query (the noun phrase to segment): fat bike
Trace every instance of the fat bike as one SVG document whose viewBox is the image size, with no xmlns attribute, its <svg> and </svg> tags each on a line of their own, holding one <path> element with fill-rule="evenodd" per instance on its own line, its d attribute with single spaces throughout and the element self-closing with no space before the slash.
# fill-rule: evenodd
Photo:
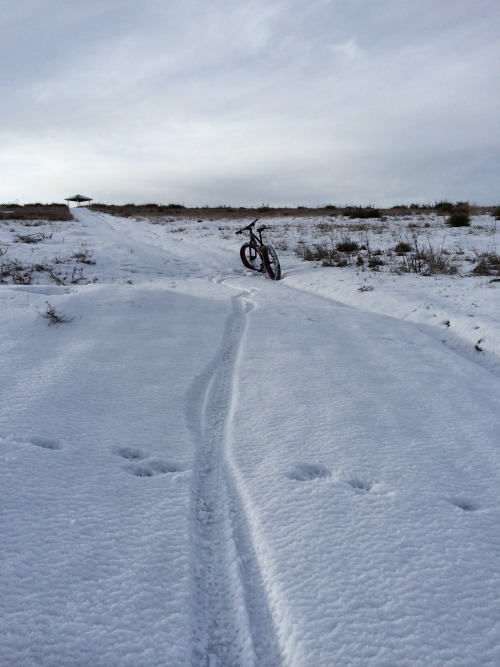
<svg viewBox="0 0 500 667">
<path fill-rule="evenodd" d="M 258 218 L 247 226 L 237 231 L 236 234 L 248 234 L 249 241 L 244 243 L 240 249 L 240 257 L 242 262 L 246 268 L 262 273 L 265 271 L 271 280 L 279 280 L 281 277 L 281 270 L 279 261 L 275 249 L 270 245 L 263 242 L 262 233 L 267 227 L 262 226 L 253 231 Z"/>
</svg>

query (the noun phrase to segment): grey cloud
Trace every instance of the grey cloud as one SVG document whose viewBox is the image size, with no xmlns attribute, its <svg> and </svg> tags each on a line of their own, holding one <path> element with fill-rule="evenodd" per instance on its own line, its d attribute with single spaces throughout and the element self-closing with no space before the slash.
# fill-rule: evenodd
<svg viewBox="0 0 500 667">
<path fill-rule="evenodd" d="M 12 6 L 0 21 L 2 70 L 3 107 L 0 134 L 2 178 L 0 199 L 58 199 L 68 190 L 89 189 L 106 201 L 181 198 L 187 203 L 322 203 L 326 201 L 372 203 L 408 200 L 430 201 L 443 197 L 493 203 L 497 197 L 499 142 L 498 28 L 500 11 L 491 1 L 442 3 L 387 0 L 376 3 L 359 0 L 276 1 L 252 0 L 236 3 L 225 0 L 209 4 L 200 0 L 129 2 L 107 0 L 78 2 L 40 0 Z"/>
</svg>

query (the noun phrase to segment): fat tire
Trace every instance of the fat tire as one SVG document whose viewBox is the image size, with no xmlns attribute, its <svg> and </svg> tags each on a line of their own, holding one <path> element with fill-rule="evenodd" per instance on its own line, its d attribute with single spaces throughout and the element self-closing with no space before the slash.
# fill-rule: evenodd
<svg viewBox="0 0 500 667">
<path fill-rule="evenodd" d="M 273 280 L 280 280 L 281 276 L 281 270 L 279 260 L 276 253 L 275 249 L 270 245 L 264 245 L 261 249 L 264 266 L 267 273 L 269 277 Z"/>
<path fill-rule="evenodd" d="M 259 272 L 263 272 L 265 267 L 262 259 L 259 253 L 257 253 L 256 258 L 253 260 L 254 264 L 252 262 L 250 255 L 250 251 L 255 252 L 255 248 L 249 243 L 246 243 L 241 246 L 240 251 L 240 257 L 243 264 L 246 268 Z"/>
</svg>

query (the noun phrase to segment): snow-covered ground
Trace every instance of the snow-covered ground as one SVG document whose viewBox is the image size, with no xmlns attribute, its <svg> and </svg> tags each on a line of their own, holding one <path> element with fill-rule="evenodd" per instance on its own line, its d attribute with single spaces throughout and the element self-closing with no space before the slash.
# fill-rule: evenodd
<svg viewBox="0 0 500 667">
<path fill-rule="evenodd" d="M 306 666 L 497 666 L 500 662 L 500 282 L 469 274 L 479 253 L 497 253 L 496 222 L 489 216 L 475 217 L 471 228 L 446 230 L 438 218 L 400 220 L 352 226 L 352 238 L 385 249 L 416 229 L 426 243 L 455 249 L 460 274 L 431 276 L 393 273 L 396 255 L 376 272 L 355 263 L 342 269 L 299 260 L 294 249 L 319 242 L 332 243 L 346 233 L 323 219 L 270 219 L 268 235 L 281 257 L 283 279 L 277 283 L 243 268 L 239 259 L 238 221 L 120 219 L 81 208 L 73 221 L 30 226 L 0 221 L 1 284 L 0 495 L 0 663 L 1 667 Z"/>
</svg>

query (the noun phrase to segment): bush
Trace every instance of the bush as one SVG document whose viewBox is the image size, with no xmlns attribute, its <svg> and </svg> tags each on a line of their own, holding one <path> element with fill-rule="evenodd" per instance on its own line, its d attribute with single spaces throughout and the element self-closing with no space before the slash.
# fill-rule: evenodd
<svg viewBox="0 0 500 667">
<path fill-rule="evenodd" d="M 489 252 L 478 256 L 478 263 L 471 272 L 474 275 L 479 276 L 500 275 L 500 255 L 493 252 Z"/>
<path fill-rule="evenodd" d="M 336 244 L 336 248 L 338 252 L 349 254 L 358 251 L 359 247 L 358 243 L 350 239 L 345 239 Z"/>
<path fill-rule="evenodd" d="M 298 247 L 295 253 L 305 261 L 321 261 L 322 267 L 343 267 L 348 266 L 348 260 L 340 254 L 336 249 L 329 248 L 325 245 L 317 244 L 313 248 L 307 247 Z"/>
<path fill-rule="evenodd" d="M 401 255 L 410 252 L 412 249 L 412 247 L 409 243 L 402 241 L 395 246 L 394 251 L 399 255 Z"/>
<path fill-rule="evenodd" d="M 439 274 L 453 275 L 458 272 L 458 268 L 456 259 L 447 255 L 446 251 L 442 248 L 435 248 L 430 245 L 424 255 L 424 259 L 426 263 L 426 267 L 422 274 L 427 276 Z"/>
<path fill-rule="evenodd" d="M 492 274 L 492 272 L 488 264 L 484 258 L 479 261 L 479 263 L 472 269 L 471 273 L 476 276 L 488 276 Z"/>
<path fill-rule="evenodd" d="M 368 267 L 374 270 L 378 270 L 379 266 L 384 266 L 385 263 L 384 260 L 379 257 L 371 257 L 368 261 Z"/>
<path fill-rule="evenodd" d="M 33 274 L 34 272 L 32 267 L 24 266 L 17 260 L 15 258 L 14 260 L 0 264 L 0 284 L 7 284 L 11 283 L 13 284 L 28 285 L 33 283 Z"/>
<path fill-rule="evenodd" d="M 381 213 L 379 209 L 376 209 L 371 206 L 365 207 L 355 206 L 346 207 L 345 215 L 351 219 L 358 219 L 379 218 L 381 217 Z"/>
<path fill-rule="evenodd" d="M 470 216 L 468 211 L 462 209 L 453 211 L 447 219 L 445 224 L 450 227 L 463 227 L 470 226 Z"/>
<path fill-rule="evenodd" d="M 434 207 L 436 211 L 443 213 L 450 213 L 452 212 L 454 208 L 454 204 L 453 203 L 448 201 L 449 200 L 441 200 L 443 201 L 436 202 Z"/>
<path fill-rule="evenodd" d="M 333 260 L 337 257 L 337 253 L 333 250 L 329 249 L 324 245 L 317 244 L 312 248 L 306 247 L 298 249 L 297 253 L 306 261 L 316 261 Z"/>
</svg>

